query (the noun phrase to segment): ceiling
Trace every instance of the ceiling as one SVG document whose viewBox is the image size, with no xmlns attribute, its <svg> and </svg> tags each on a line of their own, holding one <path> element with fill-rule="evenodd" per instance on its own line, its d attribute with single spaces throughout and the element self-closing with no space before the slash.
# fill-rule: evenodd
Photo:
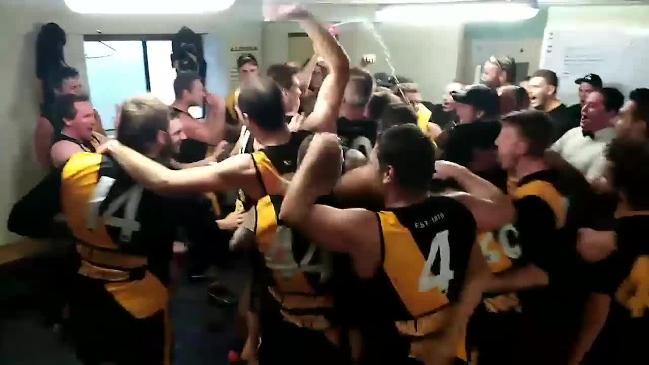
<svg viewBox="0 0 649 365">
<path fill-rule="evenodd" d="M 354 4 L 363 5 L 404 4 L 422 3 L 423 4 L 446 3 L 476 2 L 480 0 L 297 0 L 297 2 L 306 3 L 311 3 L 337 5 L 345 5 Z M 649 4 L 649 0 L 537 0 L 539 5 L 598 5 Z"/>
</svg>

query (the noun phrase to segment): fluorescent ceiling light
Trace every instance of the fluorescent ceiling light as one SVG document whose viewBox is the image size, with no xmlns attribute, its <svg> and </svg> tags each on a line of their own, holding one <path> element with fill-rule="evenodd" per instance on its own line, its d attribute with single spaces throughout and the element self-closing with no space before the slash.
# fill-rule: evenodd
<svg viewBox="0 0 649 365">
<path fill-rule="evenodd" d="M 477 22 L 508 22 L 526 20 L 532 18 L 537 15 L 539 9 L 528 2 L 516 2 L 494 1 L 495 2 L 472 3 L 467 3 L 419 5 L 397 5 L 387 6 L 381 9 L 376 12 L 376 21 L 383 22 L 420 24 L 434 25 L 442 23 L 447 24 Z"/>
<path fill-rule="evenodd" d="M 65 0 L 66 5 L 74 12 L 86 14 L 197 14 L 223 11 L 231 7 L 236 0 Z"/>
</svg>

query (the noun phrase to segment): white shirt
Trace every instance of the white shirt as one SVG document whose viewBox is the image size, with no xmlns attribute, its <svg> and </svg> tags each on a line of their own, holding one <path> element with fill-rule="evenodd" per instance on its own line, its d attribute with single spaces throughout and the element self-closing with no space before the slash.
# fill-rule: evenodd
<svg viewBox="0 0 649 365">
<path fill-rule="evenodd" d="M 588 137 L 583 135 L 582 127 L 576 127 L 565 133 L 550 149 L 560 154 L 568 163 L 583 173 L 587 180 L 590 182 L 602 176 L 606 165 L 605 150 L 608 144 L 612 141 L 616 134 L 614 127 L 605 128 L 594 133 L 594 138 Z"/>
</svg>

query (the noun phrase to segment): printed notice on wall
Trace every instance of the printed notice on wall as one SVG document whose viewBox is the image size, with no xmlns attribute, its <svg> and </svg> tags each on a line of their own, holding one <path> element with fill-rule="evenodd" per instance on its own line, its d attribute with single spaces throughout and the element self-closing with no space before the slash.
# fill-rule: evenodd
<svg viewBox="0 0 649 365">
<path fill-rule="evenodd" d="M 542 52 L 540 67 L 555 71 L 559 79 L 559 97 L 567 104 L 578 102 L 577 91 L 574 81 L 590 72 L 600 75 L 606 85 L 620 88 L 624 93 L 628 93 L 635 85 L 646 84 L 648 80 L 638 80 L 640 70 L 638 65 L 633 64 L 633 59 L 649 51 L 646 47 L 631 46 L 639 43 L 632 40 L 636 37 L 647 37 L 647 36 L 628 34 L 624 32 L 596 31 L 591 29 L 586 31 L 576 30 L 562 30 L 546 31 Z M 643 67 L 649 69 L 645 64 Z"/>
</svg>

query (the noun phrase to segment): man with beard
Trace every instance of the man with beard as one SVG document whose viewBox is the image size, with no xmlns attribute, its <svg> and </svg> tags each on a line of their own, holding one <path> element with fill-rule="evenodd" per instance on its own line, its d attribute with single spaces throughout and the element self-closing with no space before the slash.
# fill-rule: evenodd
<svg viewBox="0 0 649 365">
<path fill-rule="evenodd" d="M 262 345 L 271 350 L 260 352 L 269 363 L 329 363 L 332 356 L 337 357 L 341 349 L 331 343 L 322 331 L 321 322 L 312 321 L 302 308 L 314 304 L 302 301 L 284 303 L 282 297 L 306 291 L 319 297 L 326 296 L 319 286 L 312 286 L 301 280 L 305 272 L 302 268 L 274 266 L 272 259 L 276 251 L 284 261 L 292 258 L 297 262 L 310 261 L 314 253 L 307 255 L 308 245 L 304 246 L 304 241 L 293 241 L 290 234 L 273 215 L 275 204 L 281 202 L 284 193 L 286 180 L 295 172 L 299 147 L 311 131 L 336 131 L 336 121 L 349 76 L 349 59 L 335 38 L 305 10 L 296 6 L 284 7 L 280 6 L 267 9 L 277 13 L 268 15 L 274 19 L 288 19 L 297 20 L 313 41 L 315 52 L 323 57 L 331 69 L 321 88 L 313 112 L 304 121 L 301 131 L 291 132 L 285 122 L 286 113 L 282 91 L 275 81 L 264 78 L 242 86 L 238 102 L 238 114 L 253 138 L 264 147 L 256 152 L 236 155 L 211 166 L 174 171 L 119 143 L 111 143 L 106 146 L 106 152 L 111 154 L 134 178 L 148 188 L 161 193 L 204 192 L 221 191 L 239 188 L 245 193 L 250 203 L 266 205 L 268 213 L 264 215 L 264 225 L 260 225 L 257 231 L 257 244 L 259 252 L 269 259 L 268 265 L 261 265 L 260 270 L 277 272 L 276 281 L 264 281 L 264 299 L 267 306 L 262 305 L 262 312 L 270 308 L 272 315 L 260 317 Z M 282 341 L 280 345 L 291 347 L 291 351 L 278 351 L 270 346 L 271 341 Z M 278 319 L 268 326 L 263 325 L 265 318 Z M 276 243 L 269 246 L 267 241 L 274 236 L 279 237 Z M 286 277 L 295 277 L 297 281 L 279 280 Z M 282 334 L 292 337 L 290 341 L 284 341 Z M 288 306 L 291 313 L 281 310 Z M 291 248 L 294 243 L 297 247 L 295 251 Z M 278 296 L 271 296 L 271 289 Z M 295 325 L 297 316 L 299 324 Z"/>
<path fill-rule="evenodd" d="M 109 362 L 119 364 L 168 364 L 170 360 L 170 341 L 168 321 L 168 295 L 169 265 L 177 227 L 182 225 L 192 241 L 207 245 L 220 233 L 209 206 L 199 205 L 192 197 L 166 198 L 155 194 L 136 184 L 112 158 L 95 153 L 77 153 L 62 168 L 53 172 L 13 207 L 8 224 L 9 230 L 22 235 L 39 238 L 52 236 L 53 217 L 60 212 L 64 214 L 81 260 L 70 299 L 70 319 L 72 332 L 78 357 L 85 365 Z M 185 137 L 178 120 L 170 124 L 168 107 L 154 97 L 142 97 L 128 100 L 122 106 L 117 127 L 117 136 L 119 141 L 166 165 Z"/>
<path fill-rule="evenodd" d="M 483 73 L 480 80 L 487 86 L 493 89 L 497 89 L 503 86 L 512 85 L 516 79 L 516 63 L 513 57 L 506 56 L 500 57 L 494 56 L 490 56 L 483 66 Z"/>
</svg>

